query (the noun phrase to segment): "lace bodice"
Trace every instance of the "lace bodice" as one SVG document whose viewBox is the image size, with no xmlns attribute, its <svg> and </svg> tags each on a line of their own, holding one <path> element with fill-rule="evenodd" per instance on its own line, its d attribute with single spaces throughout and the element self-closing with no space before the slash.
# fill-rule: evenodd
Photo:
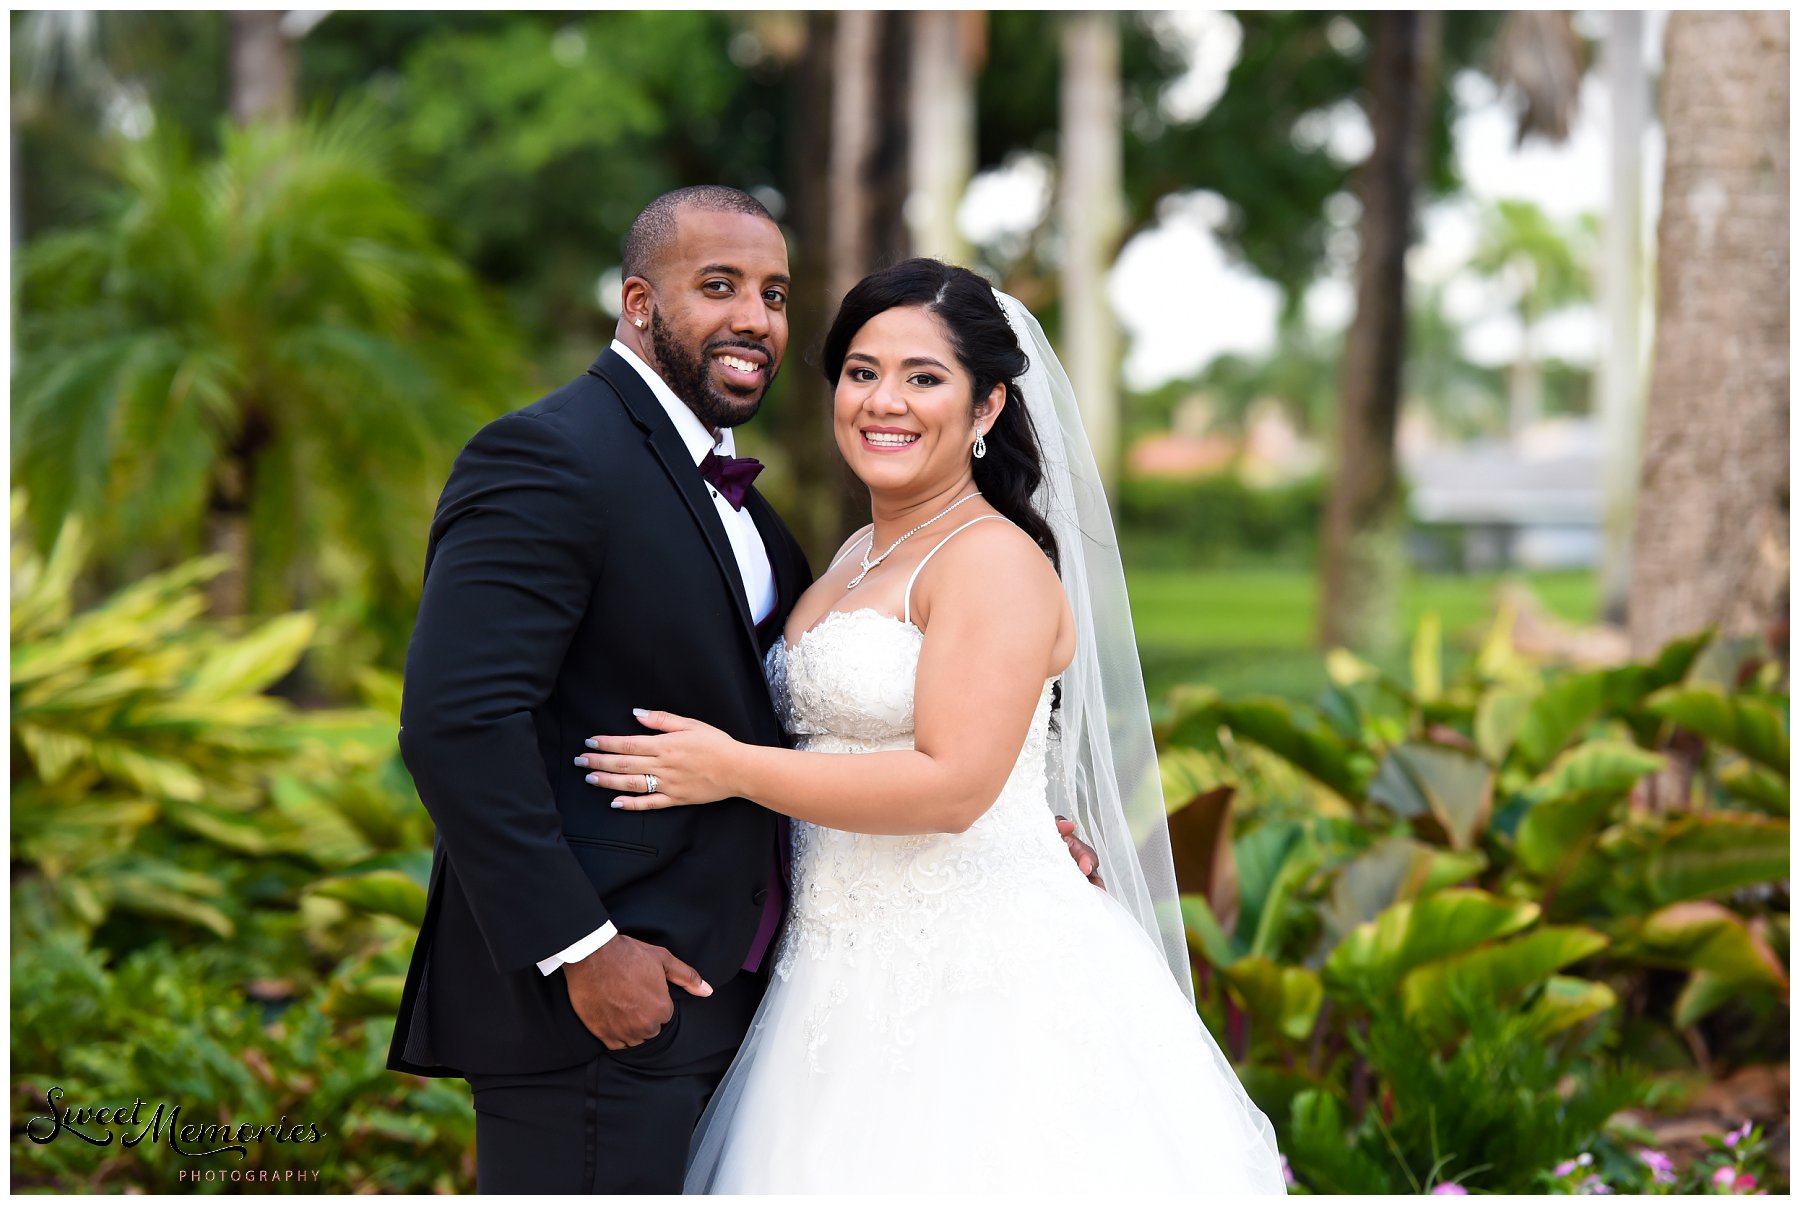
<svg viewBox="0 0 1800 1205">
<path fill-rule="evenodd" d="M 893 836 L 858 834 L 797 822 L 792 825 L 793 874 L 791 907 L 773 969 L 785 980 L 799 958 L 832 959 L 854 966 L 872 958 L 896 974 L 895 998 L 881 1001 L 880 1027 L 887 1031 L 899 1060 L 909 1042 L 908 1016 L 939 991 L 1002 986 L 1005 969 L 990 956 L 959 960 L 953 940 L 959 914 L 979 914 L 990 924 L 1028 881 L 1079 875 L 1054 827 L 1045 788 L 1053 680 L 1046 683 L 1013 770 L 993 805 L 964 833 Z M 915 624 L 866 609 L 829 613 L 791 649 L 778 639 L 764 664 L 782 725 L 806 751 L 866 753 L 914 746 L 914 682 L 924 634 Z M 823 1034 L 823 1014 L 810 1019 Z"/>
</svg>

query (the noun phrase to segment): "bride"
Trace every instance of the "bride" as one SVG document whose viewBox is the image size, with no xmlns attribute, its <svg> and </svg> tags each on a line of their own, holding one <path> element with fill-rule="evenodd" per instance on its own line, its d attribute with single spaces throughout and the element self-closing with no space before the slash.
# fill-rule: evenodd
<svg viewBox="0 0 1800 1205">
<path fill-rule="evenodd" d="M 793 894 L 769 989 L 744 1044 L 694 1136 L 688 1192 L 1100 1191 L 1284 1192 L 1274 1134 L 1195 1013 L 1175 897 L 1163 805 L 1112 526 L 1067 380 L 1033 316 L 968 270 L 918 258 L 868 276 L 847 294 L 823 345 L 838 448 L 870 492 L 872 518 L 799 601 L 765 668 L 794 749 L 748 747 L 690 718 L 639 712 L 652 736 L 594 738 L 590 782 L 626 794 L 611 806 L 643 810 L 743 797 L 793 818 Z M 1099 852 L 1106 892 L 1085 881 L 1044 814 L 1073 815 Z"/>
</svg>

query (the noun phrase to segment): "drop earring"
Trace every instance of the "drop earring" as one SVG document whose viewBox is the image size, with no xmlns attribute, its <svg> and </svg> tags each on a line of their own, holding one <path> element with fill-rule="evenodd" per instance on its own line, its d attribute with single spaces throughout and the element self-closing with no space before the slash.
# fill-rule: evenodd
<svg viewBox="0 0 1800 1205">
<path fill-rule="evenodd" d="M 974 458 L 979 459 L 985 457 L 987 451 L 984 433 L 978 432 L 977 438 L 973 446 L 973 454 Z"/>
</svg>

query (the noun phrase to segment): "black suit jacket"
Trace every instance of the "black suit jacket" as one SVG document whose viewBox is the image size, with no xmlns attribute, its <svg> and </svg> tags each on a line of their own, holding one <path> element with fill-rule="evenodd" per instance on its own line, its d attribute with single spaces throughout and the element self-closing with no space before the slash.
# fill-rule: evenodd
<svg viewBox="0 0 1800 1205">
<path fill-rule="evenodd" d="M 612 920 L 621 932 L 668 948 L 717 987 L 737 975 L 759 924 L 778 830 L 776 815 L 742 799 L 652 812 L 616 811 L 573 762 L 589 735 L 638 733 L 634 706 L 695 716 L 748 743 L 779 744 L 783 739 L 761 671 L 762 654 L 811 576 L 804 556 L 789 530 L 754 489 L 745 502 L 763 537 L 777 584 L 778 613 L 757 637 L 727 534 L 686 447 L 647 385 L 624 359 L 608 349 L 584 376 L 485 427 L 463 448 L 443 492 L 430 533 L 423 596 L 406 663 L 400 738 L 401 753 L 437 829 L 427 908 L 403 992 L 388 1067 L 425 1075 L 534 1072 L 583 1063 L 604 1049 L 573 1013 L 562 974 L 542 975 L 535 965 Z"/>
</svg>

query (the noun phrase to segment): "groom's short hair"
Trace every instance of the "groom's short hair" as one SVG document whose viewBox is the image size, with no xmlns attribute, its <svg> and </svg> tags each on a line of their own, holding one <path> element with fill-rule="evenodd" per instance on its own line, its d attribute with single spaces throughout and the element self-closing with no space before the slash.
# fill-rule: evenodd
<svg viewBox="0 0 1800 1205">
<path fill-rule="evenodd" d="M 738 189 L 720 185 L 698 185 L 678 189 L 662 194 L 649 203 L 633 221 L 624 242 L 622 272 L 625 277 L 645 277 L 673 242 L 677 234 L 679 213 L 685 209 L 748 214 L 775 221 L 766 206 L 753 195 Z"/>
</svg>

